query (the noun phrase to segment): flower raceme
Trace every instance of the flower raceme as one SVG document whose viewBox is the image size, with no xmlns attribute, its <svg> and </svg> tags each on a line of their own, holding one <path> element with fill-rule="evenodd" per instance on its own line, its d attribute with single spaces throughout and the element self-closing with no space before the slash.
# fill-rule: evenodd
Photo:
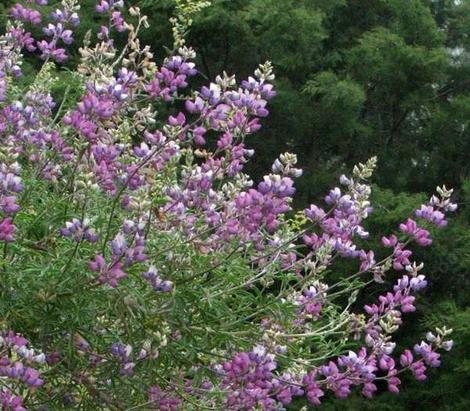
<svg viewBox="0 0 470 411">
<path fill-rule="evenodd" d="M 18 411 L 40 407 L 76 406 L 91 409 L 178 409 L 279 410 L 300 399 L 319 406 L 330 393 L 344 400 L 357 388 L 369 399 L 385 384 L 393 394 L 400 391 L 401 375 L 409 370 L 417 380 L 425 380 L 427 368 L 440 366 L 440 350 L 451 350 L 450 330 L 440 328 L 410 349 L 399 351 L 393 335 L 417 305 L 417 293 L 428 285 L 421 263 L 413 261 L 413 246 L 429 246 L 432 242 L 430 227 L 444 228 L 456 206 L 451 201 L 452 191 L 443 187 L 411 217 L 373 249 L 363 248 L 369 237 L 366 219 L 372 211 L 370 179 L 376 164 L 375 158 L 355 167 L 351 177 L 341 176 L 339 186 L 327 193 L 323 206 L 313 204 L 291 219 L 294 180 L 302 176 L 295 154 L 285 153 L 275 159 L 271 171 L 256 185 L 243 171 L 255 152 L 248 147 L 249 137 L 262 127 L 262 119 L 269 114 L 268 103 L 275 95 L 272 66 L 267 62 L 241 83 L 225 72 L 198 90 L 191 90 L 192 79 L 199 77 L 194 50 L 182 46 L 157 63 L 149 47 L 140 45 L 138 33 L 149 24 L 138 8 L 126 9 L 123 1 L 97 0 L 96 11 L 103 24 L 93 40 L 88 37 L 80 50 L 81 62 L 70 78 L 76 83 L 78 97 L 52 98 L 56 65 L 66 63 L 76 27 L 80 24 L 78 0 L 64 0 L 51 13 L 46 0 L 14 4 L 6 32 L 0 39 L 0 240 L 3 244 L 0 284 L 1 299 L 0 342 L 1 408 Z M 44 61 L 32 84 L 19 83 L 23 53 L 32 53 Z M 396 285 L 360 310 L 357 301 L 359 290 L 373 282 Z M 357 272 L 332 276 L 339 259 L 347 259 Z M 128 43 L 119 51 L 112 37 L 118 32 L 128 36 Z M 183 32 L 182 20 L 172 19 L 175 34 Z M 205 3 L 194 1 L 185 13 L 201 9 Z"/>
</svg>

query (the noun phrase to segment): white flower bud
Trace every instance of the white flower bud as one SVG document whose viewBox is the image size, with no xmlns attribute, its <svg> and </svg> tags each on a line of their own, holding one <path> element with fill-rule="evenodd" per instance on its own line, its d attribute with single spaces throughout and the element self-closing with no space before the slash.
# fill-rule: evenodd
<svg viewBox="0 0 470 411">
<path fill-rule="evenodd" d="M 454 343 L 453 340 L 447 340 L 442 343 L 442 348 L 447 351 L 450 351 L 452 348 Z"/>
</svg>

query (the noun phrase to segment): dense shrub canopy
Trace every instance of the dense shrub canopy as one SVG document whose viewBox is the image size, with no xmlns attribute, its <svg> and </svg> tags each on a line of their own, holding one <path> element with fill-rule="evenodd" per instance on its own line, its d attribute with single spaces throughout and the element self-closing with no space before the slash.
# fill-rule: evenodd
<svg viewBox="0 0 470 411">
<path fill-rule="evenodd" d="M 416 311 L 415 294 L 428 286 L 422 264 L 414 260 L 412 248 L 428 247 L 432 242 L 431 226 L 436 230 L 447 226 L 446 214 L 458 208 L 450 199 L 452 191 L 443 187 L 391 232 L 370 242 L 365 220 L 372 211 L 370 182 L 377 161 L 375 157 L 354 167 L 351 177 L 341 176 L 338 187 L 328 192 L 321 206 L 309 205 L 303 212 L 291 213 L 295 179 L 302 175 L 296 155 L 285 152 L 273 162 L 270 172 L 256 185 L 244 171 L 254 152 L 248 144 L 260 129 L 271 99 L 276 96 L 272 63 L 266 62 L 240 83 L 224 72 L 198 87 L 203 78 L 195 63 L 197 53 L 186 44 L 186 33 L 195 15 L 208 5 L 204 2 L 177 2 L 176 15 L 171 20 L 174 42 L 166 58 L 155 58 L 150 48 L 140 43 L 138 36 L 150 23 L 138 8 L 125 9 L 122 1 L 99 1 L 93 6 L 100 20 L 98 32 L 86 34 L 77 67 L 56 79 L 55 69 L 69 61 L 81 12 L 75 0 L 63 0 L 57 9 L 44 0 L 15 4 L 0 43 L 0 134 L 2 139 L 0 173 L 3 188 L 0 198 L 1 279 L 0 396 L 4 410 L 72 407 L 86 409 L 257 409 L 276 410 L 303 404 L 320 405 L 328 395 L 346 399 L 356 387 L 367 398 L 383 387 L 397 394 L 404 372 L 422 382 L 428 368 L 440 366 L 440 350 L 451 350 L 450 330 L 438 327 L 410 349 L 396 349 L 395 336 L 407 314 Z M 325 70 L 306 84 L 310 93 L 322 95 L 325 103 L 343 101 L 345 116 L 364 103 L 366 97 L 359 85 Z M 368 41 L 379 51 L 391 42 L 400 45 L 399 58 L 421 60 L 392 34 L 377 29 L 351 53 L 351 61 L 368 59 L 375 68 L 381 55 L 369 54 Z M 291 23 L 315 32 L 315 42 L 324 38 L 318 20 L 306 18 L 306 10 L 296 9 Z M 42 61 L 28 81 L 22 78 L 23 52 Z M 263 31 L 265 36 L 281 36 L 287 48 L 293 41 L 268 13 L 273 32 Z M 385 281 L 385 290 L 378 298 L 359 291 L 378 290 Z M 436 52 L 432 61 L 439 65 L 443 56 Z M 296 68 L 279 58 L 285 70 Z M 328 83 L 339 89 L 330 97 Z M 300 38 L 301 44 L 310 44 L 312 38 Z"/>
</svg>

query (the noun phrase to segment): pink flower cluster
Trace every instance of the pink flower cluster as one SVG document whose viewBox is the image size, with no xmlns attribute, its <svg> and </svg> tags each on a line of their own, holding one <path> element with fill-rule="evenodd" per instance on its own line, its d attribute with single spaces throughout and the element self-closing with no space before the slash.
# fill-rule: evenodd
<svg viewBox="0 0 470 411">
<path fill-rule="evenodd" d="M 46 356 L 42 353 L 38 353 L 34 350 L 28 347 L 28 341 L 23 337 L 11 331 L 0 333 L 0 376 L 7 381 L 15 381 L 33 389 L 43 386 L 44 382 L 39 371 L 31 365 L 39 366 L 46 362 Z M 8 388 L 8 383 L 0 389 L 0 402 L 2 409 L 16 411 L 25 411 L 23 404 L 23 399 L 14 392 L 21 392 L 17 389 L 13 390 Z"/>
<path fill-rule="evenodd" d="M 65 62 L 68 58 L 65 48 L 60 46 L 61 41 L 65 45 L 70 45 L 73 41 L 73 28 L 79 25 L 80 21 L 77 12 L 79 8 L 77 2 L 65 2 L 63 9 L 57 9 L 50 14 L 49 19 L 49 23 L 43 27 L 43 32 L 47 38 L 41 40 L 33 38 L 32 34 L 21 29 L 15 36 L 29 51 L 39 50 L 41 59 L 47 60 L 52 59 L 59 63 Z M 26 7 L 18 3 L 11 9 L 11 17 L 17 21 L 38 26 L 43 23 L 44 17 L 40 10 Z M 44 6 L 48 4 L 48 0 L 39 0 L 35 2 L 37 6 Z"/>
</svg>

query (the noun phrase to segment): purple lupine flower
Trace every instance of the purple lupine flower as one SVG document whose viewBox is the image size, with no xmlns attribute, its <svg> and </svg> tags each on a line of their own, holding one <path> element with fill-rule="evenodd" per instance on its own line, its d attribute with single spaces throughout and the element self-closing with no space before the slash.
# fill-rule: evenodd
<svg viewBox="0 0 470 411">
<path fill-rule="evenodd" d="M 166 280 L 162 280 L 158 273 L 157 269 L 153 266 L 151 266 L 148 270 L 147 272 L 143 273 L 143 277 L 148 281 L 149 281 L 155 291 L 167 292 L 171 292 L 173 289 L 173 283 L 170 281 Z"/>
<path fill-rule="evenodd" d="M 389 236 L 391 237 L 382 237 L 382 243 L 384 246 L 385 247 L 394 247 L 396 246 L 398 242 L 398 238 L 394 235 Z"/>
<path fill-rule="evenodd" d="M 375 255 L 373 251 L 372 250 L 366 253 L 363 249 L 359 253 L 359 257 L 361 261 L 360 271 L 367 271 L 374 267 L 376 263 L 375 259 Z"/>
<path fill-rule="evenodd" d="M 149 395 L 149 400 L 150 406 L 162 411 L 178 411 L 182 404 L 182 400 L 178 397 L 173 394 L 173 390 L 169 391 L 163 390 L 159 385 L 155 385 L 150 388 Z"/>
<path fill-rule="evenodd" d="M 312 204 L 309 208 L 304 210 L 305 215 L 313 221 L 320 221 L 324 218 L 326 214 L 324 210 Z"/>
<path fill-rule="evenodd" d="M 73 237 L 75 241 L 79 242 L 83 240 L 87 240 L 91 243 L 94 243 L 98 241 L 98 236 L 92 227 L 89 226 L 89 222 L 86 218 L 83 222 L 75 218 L 70 222 L 66 222 L 65 227 L 61 228 L 60 232 L 62 236 L 69 237 Z"/>
<path fill-rule="evenodd" d="M 310 403 L 316 406 L 322 405 L 320 399 L 324 396 L 324 392 L 321 388 L 320 382 L 317 382 L 317 371 L 312 371 L 303 378 L 303 383 L 307 398 Z"/>
<path fill-rule="evenodd" d="M 126 266 L 130 266 L 136 263 L 141 263 L 145 262 L 148 258 L 146 251 L 146 241 L 144 236 L 140 234 L 136 234 L 134 244 L 133 246 L 127 248 L 125 252 L 125 262 Z"/>
<path fill-rule="evenodd" d="M 112 241 L 111 244 L 112 251 L 114 256 L 117 258 L 121 257 L 126 251 L 128 249 L 127 242 L 125 237 L 122 233 L 118 233 Z"/>
<path fill-rule="evenodd" d="M 15 237 L 14 235 L 17 229 L 13 222 L 12 218 L 8 217 L 0 221 L 0 241 L 6 242 L 6 243 L 15 241 Z"/>
<path fill-rule="evenodd" d="M 396 376 L 397 370 L 393 369 L 394 370 L 390 370 L 387 376 L 388 390 L 394 394 L 399 393 L 399 388 L 397 387 L 401 384 L 401 380 L 397 377 Z"/>
<path fill-rule="evenodd" d="M 431 367 L 439 367 L 440 365 L 440 354 L 434 351 L 432 346 L 423 341 L 418 345 L 417 343 L 414 347 L 414 349 L 415 353 L 420 355 L 424 360 L 426 364 L 427 365 Z"/>
<path fill-rule="evenodd" d="M 103 13 L 107 12 L 110 8 L 111 7 L 107 0 L 102 0 L 98 3 L 96 7 L 96 11 L 99 13 Z"/>
<path fill-rule="evenodd" d="M 325 201 L 328 205 L 332 205 L 336 203 L 339 199 L 341 196 L 341 191 L 340 189 L 336 187 L 335 189 L 331 190 L 329 194 L 325 197 Z"/>
<path fill-rule="evenodd" d="M 432 244 L 432 241 L 430 237 L 430 233 L 424 229 L 419 227 L 415 221 L 409 218 L 406 223 L 400 224 L 400 230 L 404 233 L 413 236 L 417 243 L 422 246 L 428 246 Z"/>
<path fill-rule="evenodd" d="M 35 25 L 39 25 L 41 23 L 42 19 L 41 13 L 38 11 L 33 9 L 27 8 L 18 3 L 10 10 L 12 17 L 18 20 Z"/>
<path fill-rule="evenodd" d="M 409 258 L 411 257 L 412 253 L 411 251 L 404 248 L 406 246 L 402 243 L 397 243 L 394 249 L 393 260 L 393 268 L 398 271 L 404 270 L 406 266 L 410 265 L 411 263 L 410 259 Z"/>
<path fill-rule="evenodd" d="M 410 286 L 414 291 L 418 291 L 427 287 L 427 282 L 424 275 L 418 275 L 415 277 L 411 278 L 410 282 Z"/>
<path fill-rule="evenodd" d="M 374 383 L 370 382 L 366 382 L 363 387 L 362 392 L 363 395 L 368 398 L 373 398 L 373 396 L 377 390 L 377 386 Z"/>
<path fill-rule="evenodd" d="M 178 89 L 184 88 L 188 86 L 187 79 L 190 76 L 194 76 L 197 72 L 194 63 L 185 61 L 181 56 L 173 56 L 165 61 L 164 64 L 156 74 L 154 79 L 145 87 L 146 90 L 152 98 L 161 98 L 165 101 L 172 101 L 174 96 Z"/>
<path fill-rule="evenodd" d="M 345 377 L 340 371 L 336 364 L 331 360 L 328 365 L 323 366 L 320 368 L 320 372 L 326 379 L 326 383 L 328 388 L 332 390 L 335 395 L 336 396 L 341 399 L 347 398 L 351 394 L 350 386 L 352 385 L 352 381 Z"/>
<path fill-rule="evenodd" d="M 23 405 L 23 398 L 19 396 L 13 394 L 10 390 L 4 388 L 0 390 L 0 403 L 3 410 L 12 411 L 28 411 Z"/>
<path fill-rule="evenodd" d="M 198 113 L 202 112 L 205 106 L 204 100 L 198 96 L 193 100 L 195 101 L 190 100 L 186 100 L 185 105 L 186 110 L 191 113 Z"/>
<path fill-rule="evenodd" d="M 447 226 L 447 222 L 445 219 L 445 214 L 438 210 L 436 210 L 431 206 L 422 205 L 420 209 L 416 210 L 416 216 L 424 219 L 434 224 L 440 228 Z"/>
<path fill-rule="evenodd" d="M 114 26 L 118 32 L 123 32 L 127 30 L 126 24 L 121 12 L 117 11 L 113 11 L 115 12 L 112 12 L 111 17 Z"/>
<path fill-rule="evenodd" d="M 29 367 L 25 367 L 23 363 L 19 361 L 13 362 L 5 362 L 0 364 L 0 376 L 4 376 L 10 378 L 22 381 L 32 387 L 39 387 L 43 385 L 44 381 L 40 377 L 40 373 L 36 369 Z"/>
<path fill-rule="evenodd" d="M 405 350 L 401 356 L 400 357 L 400 363 L 402 367 L 409 367 L 413 362 L 413 355 L 410 350 Z"/>
<path fill-rule="evenodd" d="M 273 372 L 277 366 L 276 362 L 271 354 L 268 354 L 264 346 L 257 346 L 250 352 L 244 352 L 236 354 L 231 361 L 225 362 L 222 367 L 225 376 L 223 381 L 222 386 L 231 390 L 226 399 L 226 406 L 230 409 L 236 409 L 251 408 L 259 406 L 263 409 L 271 410 L 275 410 L 275 401 L 270 397 L 270 393 L 272 386 Z"/>
<path fill-rule="evenodd" d="M 427 369 L 423 362 L 422 361 L 418 361 L 411 364 L 410 368 L 415 378 L 419 381 L 424 381 L 427 377 L 425 373 Z"/>
<path fill-rule="evenodd" d="M 114 355 L 120 358 L 121 362 L 121 368 L 120 373 L 124 376 L 132 376 L 134 373 L 134 369 L 136 365 L 132 360 L 131 354 L 133 350 L 131 345 L 125 345 L 121 343 L 113 343 L 110 351 Z"/>
<path fill-rule="evenodd" d="M 16 196 L 2 196 L 4 197 L 0 197 L 0 210 L 5 213 L 12 214 L 18 212 L 21 208 L 16 202 L 17 199 Z"/>
<path fill-rule="evenodd" d="M 290 405 L 294 397 L 298 397 L 302 396 L 306 393 L 300 386 L 301 381 L 292 373 L 284 372 L 278 380 L 274 378 L 272 389 L 276 393 L 275 398 L 284 406 Z"/>
<path fill-rule="evenodd" d="M 102 255 L 97 255 L 93 261 L 90 261 L 89 266 L 92 271 L 99 273 L 98 281 L 102 284 L 107 284 L 114 288 L 118 286 L 120 281 L 128 277 L 127 273 L 123 271 L 123 263 L 119 261 L 112 262 L 108 267 L 105 260 Z"/>
</svg>

